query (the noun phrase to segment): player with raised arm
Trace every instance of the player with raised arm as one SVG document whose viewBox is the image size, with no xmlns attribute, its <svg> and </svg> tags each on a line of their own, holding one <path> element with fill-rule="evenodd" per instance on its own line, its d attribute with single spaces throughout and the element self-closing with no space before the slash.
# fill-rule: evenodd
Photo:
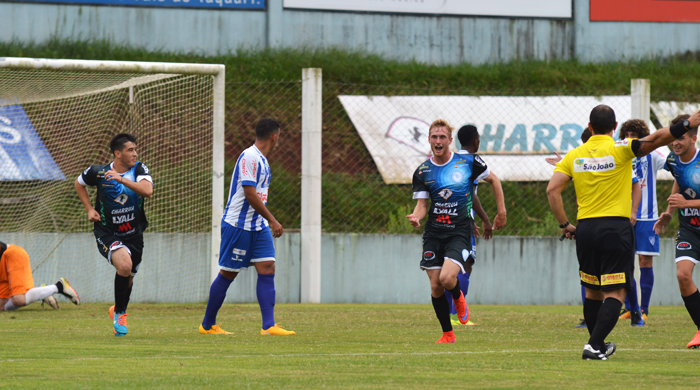
<svg viewBox="0 0 700 390">
<path fill-rule="evenodd" d="M 422 219 L 428 216 L 423 236 L 423 252 L 420 268 L 426 271 L 430 281 L 432 303 L 443 332 L 442 336 L 436 343 L 452 343 L 456 341 L 450 318 L 449 306 L 444 291 L 449 290 L 453 297 L 460 323 L 467 324 L 469 319 L 469 310 L 463 295 L 457 275 L 465 272 L 470 254 L 473 223 L 470 212 L 473 204 L 473 182 L 489 177 L 490 171 L 478 155 L 453 153 L 449 149 L 452 139 L 452 128 L 445 120 L 435 120 L 429 128 L 429 140 L 433 156 L 418 167 L 413 175 L 413 198 L 417 200 L 413 213 L 406 216 L 413 227 L 419 227 Z"/>
<path fill-rule="evenodd" d="M 700 348 L 700 293 L 693 281 L 692 274 L 694 267 L 700 260 L 700 174 L 698 170 L 700 166 L 700 154 L 695 146 L 697 139 L 697 121 L 690 123 L 688 114 L 675 117 L 671 125 L 681 124 L 685 127 L 694 127 L 672 143 L 673 152 L 667 156 L 665 168 L 672 174 L 675 180 L 671 194 L 668 199 L 668 208 L 660 216 L 654 227 L 656 234 L 664 230 L 672 218 L 674 209 L 678 209 L 679 227 L 676 240 L 675 261 L 677 269 L 677 276 L 680 292 L 687 310 L 696 327 L 697 332 L 687 345 L 688 348 Z"/>
<path fill-rule="evenodd" d="M 34 283 L 29 256 L 22 247 L 15 245 L 10 245 L 0 242 L 0 311 L 9 311 L 26 306 L 36 301 L 41 300 L 55 309 L 59 308 L 58 303 L 52 294 L 59 293 L 70 299 L 76 305 L 80 305 L 80 299 L 77 293 L 71 286 L 66 279 L 60 278 L 56 284 L 34 287 Z"/>
<path fill-rule="evenodd" d="M 125 336 L 128 332 L 126 310 L 130 299 L 134 278 L 141 264 L 144 244 L 142 236 L 148 225 L 144 207 L 144 199 L 153 196 L 153 180 L 147 167 L 138 160 L 136 139 L 134 135 L 126 133 L 119 133 L 112 138 L 109 145 L 115 161 L 105 165 L 91 165 L 75 181 L 76 191 L 88 215 L 88 219 L 94 223 L 93 229 L 99 253 L 116 269 L 114 285 L 115 306 L 110 307 L 108 312 L 113 324 L 113 332 L 115 336 Z M 87 186 L 96 186 L 95 207 L 91 205 Z"/>
<path fill-rule="evenodd" d="M 649 304 L 654 282 L 653 267 L 653 256 L 659 256 L 659 236 L 654 231 L 653 226 L 658 218 L 658 210 L 656 190 L 656 172 L 664 167 L 666 158 L 659 150 L 655 150 L 649 154 L 636 159 L 635 166 L 635 171 L 641 187 L 641 199 L 640 206 L 636 214 L 635 235 L 636 252 L 639 258 L 641 299 L 638 300 L 636 288 L 636 280 L 632 278 L 632 287 L 625 300 L 625 309 L 621 315 L 620 319 L 630 319 L 632 326 L 643 326 L 649 313 Z M 622 124 L 619 134 L 619 139 L 642 139 L 650 134 L 649 128 L 643 120 L 631 119 Z"/>
<path fill-rule="evenodd" d="M 283 227 L 266 207 L 271 175 L 270 166 L 266 157 L 278 143 L 280 135 L 280 124 L 275 120 L 266 118 L 259 121 L 255 128 L 255 143 L 241 153 L 234 169 L 228 201 L 222 221 L 219 267 L 220 271 L 210 288 L 210 293 L 204 318 L 199 327 L 199 332 L 203 334 L 232 334 L 220 328 L 216 321 L 216 316 L 224 301 L 228 288 L 241 270 L 253 264 L 258 274 L 256 292 L 262 316 L 262 324 L 261 335 L 294 335 L 295 331 L 287 331 L 275 323 L 274 312 L 276 293 L 274 281 L 275 271 L 275 250 L 272 238 L 279 238 L 283 233 Z"/>
<path fill-rule="evenodd" d="M 457 133 L 461 148 L 458 154 L 475 154 L 479 150 L 480 138 L 478 131 L 474 125 L 467 125 L 460 128 Z M 484 180 L 491 184 L 497 204 L 498 212 L 495 219 L 499 220 L 499 230 L 506 222 L 506 217 L 505 202 L 502 188 L 499 178 L 493 172 Z M 476 239 L 479 235 L 478 226 L 475 225 L 474 233 L 471 238 L 471 242 L 472 246 L 466 268 L 464 273 L 459 273 L 458 276 L 461 290 L 466 299 L 468 292 L 472 268 L 476 261 Z M 477 190 L 478 182 L 474 182 L 473 201 L 473 207 L 471 213 L 472 220 L 474 220 L 475 214 L 481 219 L 482 223 L 483 236 L 485 240 L 491 239 L 492 235 L 493 227 L 488 216 L 482 207 L 479 199 L 477 195 Z M 453 326 L 460 325 L 456 309 L 454 305 L 451 293 L 447 290 L 445 290 L 446 297 L 450 306 L 451 322 Z M 478 325 L 470 320 L 465 325 L 471 326 Z"/>
</svg>

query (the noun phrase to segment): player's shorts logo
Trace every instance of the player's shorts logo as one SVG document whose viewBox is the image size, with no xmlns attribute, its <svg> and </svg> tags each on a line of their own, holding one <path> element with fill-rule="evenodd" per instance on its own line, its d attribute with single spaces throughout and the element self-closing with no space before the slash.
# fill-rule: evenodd
<svg viewBox="0 0 700 390">
<path fill-rule="evenodd" d="M 116 249 L 118 247 L 123 245 L 124 244 L 120 241 L 116 241 L 111 244 L 109 249 L 110 251 Z"/>
<path fill-rule="evenodd" d="M 688 250 L 692 249 L 692 247 L 690 243 L 686 242 L 679 242 L 677 245 L 676 249 L 681 250 Z"/>
<path fill-rule="evenodd" d="M 443 189 L 438 193 L 442 198 L 447 199 L 451 196 L 453 192 L 449 189 Z"/>
<path fill-rule="evenodd" d="M 115 202 L 120 204 L 123 205 L 127 202 L 129 198 L 128 195 L 124 194 L 121 194 L 114 199 Z"/>
<path fill-rule="evenodd" d="M 433 260 L 436 256 L 434 252 L 432 251 L 425 251 L 423 255 L 423 258 L 426 260 Z"/>
<path fill-rule="evenodd" d="M 650 236 L 649 239 L 650 244 L 653 246 L 655 243 L 655 241 L 656 237 L 654 236 Z"/>
</svg>

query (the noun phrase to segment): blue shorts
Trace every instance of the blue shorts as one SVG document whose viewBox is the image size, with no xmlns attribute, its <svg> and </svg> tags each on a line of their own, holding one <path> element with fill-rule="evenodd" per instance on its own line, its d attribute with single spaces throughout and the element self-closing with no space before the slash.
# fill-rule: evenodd
<svg viewBox="0 0 700 390">
<path fill-rule="evenodd" d="M 652 256 L 659 256 L 659 236 L 654 232 L 653 227 L 656 221 L 650 220 L 652 221 L 637 221 L 634 227 L 635 231 L 636 247 L 636 254 Z"/>
<path fill-rule="evenodd" d="M 471 248 L 469 256 L 470 261 L 472 265 L 475 264 L 476 258 L 476 237 L 473 235 L 472 234 L 471 241 Z"/>
<path fill-rule="evenodd" d="M 226 271 L 238 272 L 243 268 L 248 268 L 251 263 L 269 261 L 275 261 L 275 250 L 271 233 L 268 227 L 258 231 L 249 231 L 232 226 L 222 221 L 220 251 L 219 268 Z"/>
</svg>

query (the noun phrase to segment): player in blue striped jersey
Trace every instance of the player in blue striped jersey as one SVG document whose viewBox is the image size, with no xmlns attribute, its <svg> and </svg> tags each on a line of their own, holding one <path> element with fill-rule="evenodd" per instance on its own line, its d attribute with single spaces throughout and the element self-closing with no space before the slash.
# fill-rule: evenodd
<svg viewBox="0 0 700 390">
<path fill-rule="evenodd" d="M 239 156 L 233 173 L 228 202 L 222 219 L 219 267 L 220 271 L 210 288 L 210 294 L 204 318 L 199 327 L 199 332 L 203 334 L 232 334 L 220 328 L 216 321 L 217 314 L 226 296 L 227 289 L 241 270 L 253 264 L 258 274 L 256 292 L 262 316 L 262 324 L 261 335 L 294 335 L 296 332 L 284 330 L 275 323 L 274 312 L 276 293 L 274 281 L 275 267 L 275 251 L 272 238 L 280 237 L 283 233 L 283 228 L 266 207 L 270 182 L 270 167 L 266 156 L 275 148 L 280 136 L 280 124 L 275 120 L 265 118 L 256 123 L 256 137 L 254 145 L 248 148 Z"/>
<path fill-rule="evenodd" d="M 649 304 L 654 282 L 653 265 L 653 257 L 659 255 L 659 236 L 654 231 L 653 226 L 658 218 L 658 210 L 656 190 L 656 181 L 657 171 L 664 167 L 666 157 L 658 149 L 643 157 L 635 158 L 635 172 L 639 180 L 642 195 L 639 209 L 636 216 L 635 233 L 636 252 L 639 257 L 641 296 L 638 303 L 636 288 L 636 280 L 632 280 L 632 288 L 625 299 L 625 309 L 621 315 L 620 319 L 630 319 L 632 326 L 643 326 L 649 313 Z M 623 123 L 620 129 L 619 139 L 640 139 L 651 134 L 647 125 L 643 120 L 633 119 Z"/>
</svg>

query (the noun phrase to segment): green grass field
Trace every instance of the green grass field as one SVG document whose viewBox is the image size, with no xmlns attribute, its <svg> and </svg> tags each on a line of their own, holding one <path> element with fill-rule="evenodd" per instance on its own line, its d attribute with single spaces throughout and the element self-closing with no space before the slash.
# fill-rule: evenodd
<svg viewBox="0 0 700 390">
<path fill-rule="evenodd" d="M 621 321 L 608 339 L 618 344 L 618 352 L 608 361 L 582 361 L 580 355 L 588 336 L 587 330 L 572 327 L 581 319 L 581 308 L 574 306 L 471 306 L 472 318 L 480 326 L 456 328 L 457 344 L 435 344 L 441 333 L 431 305 L 277 305 L 276 318 L 284 327 L 298 331 L 296 336 L 260 336 L 260 314 L 257 305 L 224 305 L 218 318 L 224 329 L 235 332 L 232 336 L 199 335 L 196 330 L 204 312 L 205 304 L 133 304 L 129 310 L 129 335 L 123 338 L 113 337 L 106 304 L 85 304 L 77 308 L 64 301 L 60 310 L 56 311 L 35 304 L 17 311 L 0 313 L 0 388 L 74 389 L 83 388 L 252 388 L 256 389 L 295 388 L 497 388 L 622 389 L 631 388 L 697 389 L 700 383 L 698 365 L 700 350 L 689 350 L 684 347 L 694 334 L 693 324 L 683 307 L 654 307 L 647 325 L 642 328 L 631 328 L 628 321 Z"/>
</svg>

